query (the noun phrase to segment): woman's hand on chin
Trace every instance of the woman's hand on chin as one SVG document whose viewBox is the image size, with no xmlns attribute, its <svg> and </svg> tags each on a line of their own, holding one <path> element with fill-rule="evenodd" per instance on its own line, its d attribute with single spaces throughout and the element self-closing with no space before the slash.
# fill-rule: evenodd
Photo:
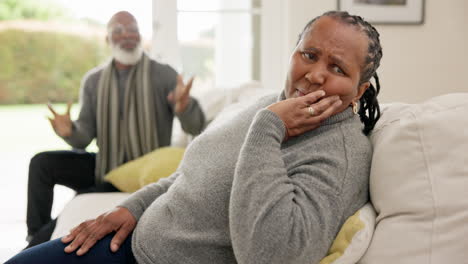
<svg viewBox="0 0 468 264">
<path fill-rule="evenodd" d="M 342 102 L 338 96 L 326 96 L 324 90 L 318 90 L 299 97 L 286 99 L 273 104 L 266 108 L 275 113 L 284 123 L 286 130 L 284 141 L 291 137 L 297 136 L 320 126 L 321 122 L 335 113 L 341 106 Z"/>
</svg>

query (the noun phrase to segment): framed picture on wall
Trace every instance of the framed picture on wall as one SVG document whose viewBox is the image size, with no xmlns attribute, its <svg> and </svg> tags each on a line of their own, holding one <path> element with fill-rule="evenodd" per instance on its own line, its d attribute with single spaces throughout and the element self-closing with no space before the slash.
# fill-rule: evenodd
<svg viewBox="0 0 468 264">
<path fill-rule="evenodd" d="M 370 22 L 374 24 L 422 24 L 424 21 L 424 0 L 338 0 L 338 10 L 347 11 L 354 15 L 358 15 Z"/>
</svg>

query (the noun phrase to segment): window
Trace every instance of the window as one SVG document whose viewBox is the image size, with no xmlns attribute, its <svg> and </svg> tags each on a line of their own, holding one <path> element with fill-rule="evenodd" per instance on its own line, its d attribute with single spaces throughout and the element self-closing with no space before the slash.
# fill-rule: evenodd
<svg viewBox="0 0 468 264">
<path fill-rule="evenodd" d="M 195 75 L 197 80 L 194 93 L 211 89 L 228 89 L 252 80 L 260 80 L 260 19 L 261 9 L 259 0 L 240 0 L 236 1 L 222 0 L 201 0 L 197 1 L 185 0 L 177 0 L 175 4 L 162 0 L 157 0 L 155 10 L 156 27 L 154 53 L 157 59 L 165 60 L 186 76 Z M 171 38 L 169 27 L 176 32 Z M 158 30 L 167 34 L 158 34 Z M 169 45 L 162 41 L 174 43 Z"/>
<path fill-rule="evenodd" d="M 0 131 L 0 170 L 4 175 L 0 199 L 5 202 L 0 205 L 0 211 L 5 212 L 0 220 L 0 232 L 4 238 L 0 243 L 0 263 L 11 257 L 25 247 L 26 228 L 25 223 L 26 209 L 28 166 L 31 158 L 40 151 L 72 148 L 56 135 L 45 117 L 50 115 L 46 105 L 48 100 L 52 101 L 57 111 L 62 113 L 66 110 L 64 104 L 68 101 L 77 102 L 81 80 L 87 71 L 108 59 L 110 54 L 106 47 L 105 39 L 106 29 L 105 25 L 112 15 L 119 10 L 129 10 L 138 20 L 144 39 L 150 39 L 152 32 L 151 1 L 145 0 L 128 1 L 124 0 L 104 1 L 82 0 L 78 1 L 68 0 L 24 0 L 10 1 L 0 0 L 0 60 L 2 64 L 0 72 L 0 119 L 4 125 Z M 55 218 L 62 208 L 75 194 L 70 189 L 57 185 L 52 213 Z M 72 110 L 72 119 L 76 119 L 79 109 L 75 106 Z M 97 147 L 90 146 L 89 151 L 96 151 Z"/>
</svg>

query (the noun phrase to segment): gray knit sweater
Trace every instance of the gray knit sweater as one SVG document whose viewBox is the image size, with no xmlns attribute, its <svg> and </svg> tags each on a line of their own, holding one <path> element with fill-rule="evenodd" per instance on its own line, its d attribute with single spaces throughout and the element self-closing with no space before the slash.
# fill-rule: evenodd
<svg viewBox="0 0 468 264">
<path fill-rule="evenodd" d="M 325 255 L 344 220 L 368 201 L 368 181 L 371 157 L 371 144 L 363 133 L 359 118 L 348 109 L 329 118 L 318 128 L 283 142 L 285 127 L 277 115 L 264 108 L 278 100 L 271 96 L 262 99 L 229 120 L 219 120 L 206 129 L 204 133 L 197 137 L 187 149 L 183 160 L 176 173 L 135 193 L 120 205 L 129 209 L 138 221 L 132 240 L 132 251 L 140 264 L 161 263 L 207 263 L 253 263 L 257 264 L 318 263 Z"/>
</svg>

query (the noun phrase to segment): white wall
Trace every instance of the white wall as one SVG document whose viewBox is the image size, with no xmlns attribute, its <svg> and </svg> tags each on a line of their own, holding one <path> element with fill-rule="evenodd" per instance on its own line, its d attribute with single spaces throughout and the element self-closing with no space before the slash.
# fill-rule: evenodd
<svg viewBox="0 0 468 264">
<path fill-rule="evenodd" d="M 215 87 L 231 87 L 241 85 L 245 80 L 249 80 L 252 72 L 251 62 L 252 58 L 252 34 L 245 34 L 246 29 L 250 29 L 252 22 L 252 17 L 250 14 L 234 13 L 230 15 L 225 14 L 219 17 L 218 24 L 215 29 L 216 41 L 214 68 L 215 80 Z M 219 4 L 221 9 L 235 8 L 248 10 L 252 7 L 250 1 L 244 0 L 234 2 L 231 0 L 221 0 Z M 241 57 L 237 51 L 242 51 Z"/>
<path fill-rule="evenodd" d="M 448 1 L 432 0 L 425 0 L 425 23 L 421 25 L 381 25 L 375 26 L 381 35 L 381 40 L 384 55 L 378 73 L 380 77 L 382 88 L 380 98 L 380 102 L 391 102 L 398 101 L 412 103 L 416 103 L 437 95 L 455 92 L 468 92 L 468 83 L 465 79 L 468 74 L 468 0 L 452 0 Z M 287 11 L 289 20 L 288 40 L 289 46 L 283 53 L 291 53 L 297 38 L 297 35 L 302 29 L 306 22 L 312 18 L 328 10 L 336 9 L 336 1 L 328 0 L 291 0 Z"/>
<path fill-rule="evenodd" d="M 282 90 L 284 86 L 285 73 L 286 73 L 289 60 L 289 51 L 290 49 L 288 44 L 289 40 L 288 33 L 290 27 L 289 10 L 289 0 L 263 0 L 262 3 L 261 28 L 261 64 L 261 82 L 263 86 L 269 89 L 277 91 Z"/>
<path fill-rule="evenodd" d="M 152 3 L 153 29 L 153 37 L 151 53 L 152 57 L 161 62 L 166 63 L 179 71 L 180 57 L 179 48 L 177 38 L 177 18 L 176 14 L 177 6 L 177 2 L 172 0 L 153 0 Z"/>
</svg>

